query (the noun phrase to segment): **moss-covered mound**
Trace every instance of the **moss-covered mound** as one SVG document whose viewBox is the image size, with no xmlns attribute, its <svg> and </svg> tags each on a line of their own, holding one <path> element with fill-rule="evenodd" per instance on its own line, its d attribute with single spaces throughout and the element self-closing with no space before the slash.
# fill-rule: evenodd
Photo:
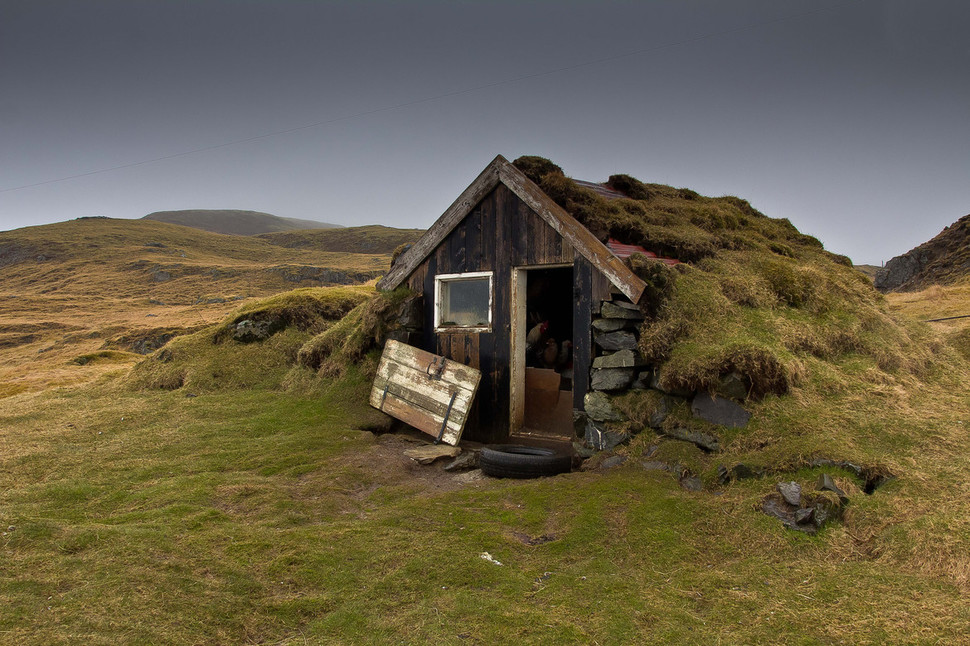
<svg viewBox="0 0 970 646">
<path fill-rule="evenodd" d="M 135 388 L 173 390 L 183 388 L 192 393 L 229 389 L 257 387 L 275 387 L 282 384 L 288 372 L 298 365 L 297 359 L 302 347 L 320 333 L 342 323 L 361 304 L 379 298 L 372 287 L 326 287 L 294 290 L 249 303 L 232 313 L 220 323 L 174 339 L 133 368 L 129 382 Z M 266 336 L 255 343 L 237 338 L 238 325 L 246 320 L 272 323 Z"/>
<path fill-rule="evenodd" d="M 615 238 L 683 261 L 671 268 L 634 254 L 628 263 L 649 285 L 642 308 L 648 317 L 641 331 L 640 351 L 646 359 L 659 367 L 662 387 L 713 391 L 722 375 L 737 371 L 749 380 L 753 396 L 786 392 L 802 380 L 813 361 L 831 362 L 855 354 L 872 356 L 881 371 L 922 371 L 931 351 L 913 338 L 921 333 L 903 327 L 887 314 L 885 302 L 866 277 L 853 269 L 847 258 L 826 252 L 817 239 L 799 232 L 788 220 L 768 218 L 742 199 L 732 196 L 708 198 L 688 189 L 645 183 L 627 175 L 612 175 L 607 185 L 630 197 L 610 200 L 573 182 L 553 163 L 538 157 L 522 157 L 513 163 L 600 239 Z"/>
</svg>

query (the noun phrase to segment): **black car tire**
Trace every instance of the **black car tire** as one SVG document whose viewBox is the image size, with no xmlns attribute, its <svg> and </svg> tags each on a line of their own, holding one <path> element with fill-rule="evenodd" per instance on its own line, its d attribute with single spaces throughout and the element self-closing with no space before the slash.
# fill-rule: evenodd
<svg viewBox="0 0 970 646">
<path fill-rule="evenodd" d="M 550 449 L 517 445 L 494 445 L 483 447 L 479 457 L 479 466 L 486 475 L 499 478 L 532 478 L 555 475 L 571 471 L 571 456 L 559 454 Z"/>
</svg>

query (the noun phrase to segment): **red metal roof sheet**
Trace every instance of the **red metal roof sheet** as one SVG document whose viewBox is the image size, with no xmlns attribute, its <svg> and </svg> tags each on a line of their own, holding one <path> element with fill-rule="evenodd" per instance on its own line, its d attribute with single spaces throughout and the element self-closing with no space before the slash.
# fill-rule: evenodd
<svg viewBox="0 0 970 646">
<path fill-rule="evenodd" d="M 680 263 L 680 260 L 659 257 L 656 253 L 649 251 L 642 246 L 623 243 L 613 238 L 608 239 L 607 246 L 618 258 L 625 259 L 635 253 L 639 253 L 648 258 L 656 259 L 668 265 L 675 265 Z"/>
</svg>

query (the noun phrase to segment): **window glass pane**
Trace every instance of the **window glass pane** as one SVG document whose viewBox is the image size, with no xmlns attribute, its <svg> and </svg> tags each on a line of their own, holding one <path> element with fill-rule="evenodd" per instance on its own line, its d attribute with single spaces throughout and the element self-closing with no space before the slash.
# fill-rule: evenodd
<svg viewBox="0 0 970 646">
<path fill-rule="evenodd" d="M 441 281 L 441 310 L 439 316 L 439 326 L 444 327 L 448 326 L 465 327 L 489 327 L 489 277 L 482 278 Z"/>
</svg>

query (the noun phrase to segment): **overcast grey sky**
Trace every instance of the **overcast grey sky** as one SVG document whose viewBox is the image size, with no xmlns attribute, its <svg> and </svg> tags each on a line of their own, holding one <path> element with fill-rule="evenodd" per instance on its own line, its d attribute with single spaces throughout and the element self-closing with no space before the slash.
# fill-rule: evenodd
<svg viewBox="0 0 970 646">
<path fill-rule="evenodd" d="M 601 181 L 618 172 L 711 195 L 738 194 L 772 217 L 784 217 L 858 263 L 879 263 L 928 239 L 970 210 L 970 3 L 965 0 L 857 0 L 853 1 L 703 0 L 560 2 L 225 0 L 0 0 L 0 230 L 94 215 L 133 219 L 160 209 L 239 208 L 348 225 L 377 223 L 403 227 L 428 227 L 494 156 L 546 155 L 573 177 Z"/>
</svg>

